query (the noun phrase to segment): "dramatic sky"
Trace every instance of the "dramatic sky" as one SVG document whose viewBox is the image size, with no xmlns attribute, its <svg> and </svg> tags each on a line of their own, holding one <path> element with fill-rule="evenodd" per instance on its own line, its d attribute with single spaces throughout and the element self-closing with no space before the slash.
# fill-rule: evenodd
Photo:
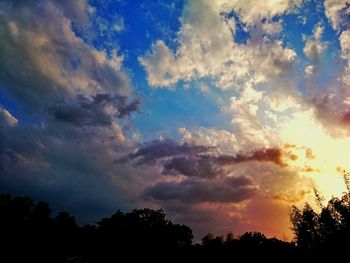
<svg viewBox="0 0 350 263">
<path fill-rule="evenodd" d="M 350 0 L 194 0 L 190 1 L 104 0 L 0 0 L 0 191 L 29 196 L 49 202 L 55 210 L 69 210 L 83 223 L 90 223 L 119 209 L 126 211 L 135 208 L 164 208 L 171 221 L 190 225 L 198 239 L 208 232 L 218 235 L 231 231 L 236 235 L 248 230 L 262 231 L 269 236 L 290 239 L 289 208 L 313 200 L 313 184 L 326 198 L 341 194 L 345 189 L 340 172 L 350 167 Z"/>
</svg>

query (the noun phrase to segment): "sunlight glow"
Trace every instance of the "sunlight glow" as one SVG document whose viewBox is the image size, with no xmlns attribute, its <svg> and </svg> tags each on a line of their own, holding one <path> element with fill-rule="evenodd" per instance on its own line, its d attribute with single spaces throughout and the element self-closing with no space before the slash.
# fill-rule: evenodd
<svg viewBox="0 0 350 263">
<path fill-rule="evenodd" d="M 281 138 L 286 142 L 293 142 L 294 146 L 291 152 L 298 157 L 293 160 L 288 160 L 288 165 L 300 171 L 300 174 L 310 177 L 315 185 L 321 192 L 327 200 L 333 196 L 340 196 L 346 189 L 341 173 L 339 172 L 339 168 L 347 170 L 350 165 L 350 160 L 348 154 L 350 147 L 350 138 L 336 138 L 331 136 L 322 125 L 316 122 L 313 117 L 311 111 L 300 112 L 293 115 L 293 119 L 283 124 L 281 130 Z"/>
</svg>

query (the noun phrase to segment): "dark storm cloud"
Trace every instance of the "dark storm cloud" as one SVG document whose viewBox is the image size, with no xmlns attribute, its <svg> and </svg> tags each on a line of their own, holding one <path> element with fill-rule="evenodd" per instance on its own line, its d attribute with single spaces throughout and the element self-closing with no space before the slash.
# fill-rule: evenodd
<svg viewBox="0 0 350 263">
<path fill-rule="evenodd" d="M 125 118 L 131 113 L 138 110 L 140 101 L 131 99 L 131 91 L 128 76 L 122 69 L 122 57 L 113 50 L 108 52 L 98 50 L 76 34 L 72 27 L 84 35 L 90 34 L 88 6 L 84 0 L 0 0 L 0 82 L 1 96 L 12 105 L 11 110 L 0 108 L 0 192 L 11 192 L 15 194 L 27 195 L 48 201 L 56 208 L 74 211 L 77 216 L 87 221 L 111 213 L 118 208 L 132 209 L 138 201 L 135 197 L 144 185 L 137 182 L 133 168 L 113 164 L 114 160 L 130 151 L 118 119 Z M 11 115 L 14 110 L 16 116 Z"/>
<path fill-rule="evenodd" d="M 282 159 L 282 153 L 281 149 L 277 148 L 264 148 L 260 149 L 257 149 L 249 153 L 245 154 L 237 154 L 236 156 L 224 155 L 220 156 L 216 158 L 215 162 L 220 165 L 226 165 L 239 163 L 244 162 L 253 161 L 266 162 L 270 162 L 274 163 L 279 166 L 286 166 Z"/>
<path fill-rule="evenodd" d="M 343 86 L 333 88 L 326 91 L 311 98 L 309 102 L 314 111 L 315 115 L 320 122 L 327 131 L 333 136 L 342 136 L 345 134 L 350 134 L 349 124 L 350 122 L 350 106 L 348 100 L 350 96 L 349 90 L 347 86 L 343 85 Z"/>
<path fill-rule="evenodd" d="M 70 18 L 73 21 L 77 23 L 82 26 L 86 26 L 89 22 L 86 10 L 89 6 L 85 3 L 88 1 L 84 0 L 73 0 L 75 1 L 67 0 L 54 0 L 55 4 L 61 8 L 65 16 Z"/>
<path fill-rule="evenodd" d="M 208 157 L 203 157 L 198 157 L 194 158 L 188 157 L 176 157 L 171 160 L 165 164 L 164 163 L 163 170 L 163 174 L 167 175 L 180 174 L 178 173 L 191 177 L 193 176 L 211 178 L 226 174 L 225 170 L 221 167 L 216 165 L 215 161 L 212 157 L 206 156 Z"/>
<path fill-rule="evenodd" d="M 185 143 L 181 144 L 171 140 L 164 141 L 154 141 L 140 148 L 134 153 L 117 161 L 117 163 L 135 159 L 138 165 L 153 164 L 157 163 L 163 166 L 163 175 L 174 175 L 181 174 L 190 177 L 200 177 L 211 178 L 227 174 L 225 167 L 228 166 L 250 161 L 267 162 L 271 162 L 282 167 L 286 166 L 282 159 L 282 151 L 278 148 L 261 148 L 245 154 L 241 153 L 234 155 L 228 155 L 215 153 L 215 149 L 216 148 Z"/>
<path fill-rule="evenodd" d="M 133 112 L 138 111 L 140 103 L 138 99 L 128 104 L 128 98 L 122 96 L 106 94 L 98 94 L 91 99 L 89 99 L 81 95 L 77 96 L 74 101 L 69 101 L 59 104 L 52 108 L 52 112 L 55 118 L 58 120 L 80 126 L 86 125 L 91 126 L 107 126 L 111 125 L 114 118 L 122 118 L 127 116 Z"/>
<path fill-rule="evenodd" d="M 153 163 L 161 158 L 177 156 L 181 155 L 185 155 L 190 156 L 209 151 L 208 150 L 212 147 L 194 145 L 185 143 L 181 144 L 170 139 L 162 141 L 158 140 L 146 144 L 141 147 L 134 153 L 130 154 L 125 158 L 119 160 L 116 162 L 122 162 L 124 161 L 136 159 L 138 164 L 144 164 Z"/>
<path fill-rule="evenodd" d="M 0 5 L 0 85 L 7 93 L 22 103 L 24 108 L 31 112 L 42 114 L 51 106 L 64 98 L 73 98 L 79 93 L 89 97 L 99 93 L 110 93 L 125 97 L 130 95 L 130 86 L 129 81 L 125 73 L 121 71 L 121 64 L 122 58 L 117 55 L 115 51 L 106 52 L 98 50 L 84 42 L 73 30 L 73 23 L 75 27 L 81 24 L 86 24 L 88 19 L 86 2 L 81 0 L 75 1 L 52 1 L 48 0 L 42 1 L 11 1 L 1 0 Z M 130 104 L 123 107 L 126 112 L 120 111 L 120 116 L 129 112 L 138 104 Z"/>
<path fill-rule="evenodd" d="M 48 126 L 26 125 L 9 126 L 0 124 L 0 192 L 10 192 L 14 194 L 29 195 L 37 199 L 42 199 L 51 202 L 56 211 L 62 209 L 72 211 L 82 220 L 86 223 L 90 223 L 102 216 L 107 215 L 118 209 L 132 209 L 140 200 L 136 198 L 144 187 L 144 183 L 153 178 L 143 178 L 142 183 L 138 182 L 138 170 L 128 167 L 127 169 L 119 165 L 113 165 L 113 161 L 119 153 L 114 150 L 125 146 L 113 127 L 98 127 L 95 131 L 96 135 L 91 135 L 79 127 L 63 125 Z"/>
<path fill-rule="evenodd" d="M 219 176 L 225 174 L 224 166 L 233 165 L 244 162 L 253 161 L 266 162 L 270 162 L 274 163 L 279 166 L 286 166 L 282 159 L 282 153 L 280 149 L 276 148 L 264 148 L 262 149 L 258 149 L 250 153 L 246 154 L 239 154 L 235 156 L 229 155 L 217 155 L 219 156 L 202 155 L 195 157 L 178 157 L 174 158 L 168 162 L 164 166 L 163 174 L 169 175 L 179 173 L 188 176 L 213 177 Z"/>
<path fill-rule="evenodd" d="M 342 117 L 342 121 L 346 124 L 350 124 L 350 112 L 345 112 L 347 113 L 344 113 Z"/>
<path fill-rule="evenodd" d="M 175 199 L 180 200 L 183 202 L 195 203 L 206 202 L 240 202 L 253 196 L 257 190 L 250 179 L 246 177 L 222 177 L 209 180 L 207 179 L 193 177 L 180 182 L 161 182 L 145 190 L 145 195 L 160 200 L 170 200 Z"/>
<path fill-rule="evenodd" d="M 56 6 L 62 10 L 66 17 L 67 17 L 73 20 L 78 23 L 82 24 L 83 23 L 88 23 L 88 19 L 86 11 L 87 6 L 85 0 L 73 0 L 75 1 L 67 0 L 52 0 L 50 1 L 56 5 L 54 6 Z M 0 0 L 0 2 L 13 7 L 17 9 L 26 8 L 28 8 L 28 6 L 39 5 L 41 5 L 48 1 L 46 0 Z"/>
</svg>

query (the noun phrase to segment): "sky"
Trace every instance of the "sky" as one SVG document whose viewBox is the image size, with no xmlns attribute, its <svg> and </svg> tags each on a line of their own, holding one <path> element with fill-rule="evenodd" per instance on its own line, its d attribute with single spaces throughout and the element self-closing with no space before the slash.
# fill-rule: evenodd
<svg viewBox="0 0 350 263">
<path fill-rule="evenodd" d="M 341 195 L 345 190 L 341 171 L 349 171 L 350 123 L 350 1 L 344 0 L 177 0 L 173 1 L 111 0 L 0 0 L 0 192 L 24 195 L 49 202 L 55 211 L 66 210 L 74 214 L 80 223 L 91 223 L 120 209 L 127 212 L 135 208 L 163 208 L 171 221 L 191 226 L 197 240 L 210 232 L 218 236 L 232 231 L 236 236 L 246 231 L 263 231 L 267 236 L 290 240 L 292 236 L 289 219 L 291 205 L 301 206 L 306 202 L 314 203 L 314 186 L 326 199 Z"/>
</svg>

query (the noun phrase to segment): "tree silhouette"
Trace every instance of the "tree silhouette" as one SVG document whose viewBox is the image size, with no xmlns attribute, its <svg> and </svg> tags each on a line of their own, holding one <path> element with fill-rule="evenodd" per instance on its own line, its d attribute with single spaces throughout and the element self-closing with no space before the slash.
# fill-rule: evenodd
<svg viewBox="0 0 350 263">
<path fill-rule="evenodd" d="M 172 254 L 176 257 L 181 249 L 185 249 L 191 246 L 193 237 L 191 229 L 187 226 L 174 224 L 165 218 L 165 214 L 163 210 L 158 210 L 144 209 L 138 210 L 136 209 L 129 213 L 123 213 L 119 210 L 109 218 L 105 218 L 97 223 L 98 245 L 97 251 L 101 256 L 111 258 L 115 255 L 116 251 L 120 254 L 126 255 L 129 257 L 137 258 L 141 255 L 144 257 L 153 257 L 162 254 Z M 142 254 L 131 253 L 130 250 L 138 251 Z"/>
<path fill-rule="evenodd" d="M 319 213 L 315 212 L 309 204 L 305 204 L 304 208 L 301 212 L 297 207 L 293 206 L 290 215 L 296 242 L 305 255 L 311 258 L 339 257 L 347 255 L 347 248 L 350 244 L 350 207 L 349 178 L 349 174 L 344 172 L 343 175 L 344 181 L 348 190 L 341 198 L 334 197 L 328 202 L 327 206 L 323 206 L 320 200 L 322 199 L 318 191 L 315 191 L 315 197 L 321 210 Z"/>
<path fill-rule="evenodd" d="M 350 193 L 345 193 L 341 198 L 333 197 L 324 207 L 323 198 L 315 188 L 314 192 L 319 211 L 317 213 L 307 202 L 301 210 L 293 205 L 290 215 L 295 237 L 294 242 L 286 242 L 273 238 L 267 238 L 264 234 L 255 231 L 247 232 L 236 238 L 231 232 L 225 236 L 216 236 L 209 234 L 203 237 L 200 244 L 192 244 L 192 230 L 187 226 L 174 223 L 167 219 L 164 210 L 140 209 L 135 209 L 129 212 L 116 211 L 112 216 L 104 218 L 91 225 L 79 226 L 73 216 L 66 212 L 59 212 L 54 218 L 49 204 L 42 202 L 36 203 L 28 197 L 17 197 L 13 198 L 8 194 L 0 195 L 0 262 L 87 262 L 91 263 L 117 262 L 122 260 L 163 262 L 164 261 L 210 261 L 214 262 L 229 261 L 251 261 L 294 262 L 300 260 L 318 260 L 346 256 L 348 247 L 350 243 Z"/>
</svg>

